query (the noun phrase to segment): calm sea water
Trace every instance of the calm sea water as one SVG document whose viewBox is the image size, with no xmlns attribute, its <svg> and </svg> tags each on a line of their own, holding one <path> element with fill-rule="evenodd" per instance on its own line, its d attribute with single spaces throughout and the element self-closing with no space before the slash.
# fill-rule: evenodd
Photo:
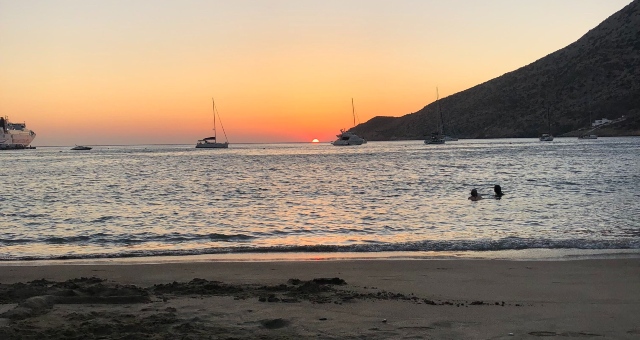
<svg viewBox="0 0 640 340">
<path fill-rule="evenodd" d="M 640 138 L 604 138 L 584 140 L 558 138 L 551 143 L 528 139 L 466 140 L 431 146 L 418 141 L 374 142 L 355 147 L 337 147 L 327 144 L 232 144 L 228 150 L 201 150 L 189 145 L 151 146 L 99 146 L 88 152 L 71 151 L 68 147 L 43 147 L 33 150 L 0 152 L 0 260 L 86 259 L 234 253 L 266 254 L 299 252 L 366 253 L 414 251 L 424 252 L 548 249 L 640 249 Z M 488 199 L 472 203 L 467 198 L 472 187 L 490 195 L 494 184 L 500 184 L 506 194 L 502 200 Z"/>
</svg>

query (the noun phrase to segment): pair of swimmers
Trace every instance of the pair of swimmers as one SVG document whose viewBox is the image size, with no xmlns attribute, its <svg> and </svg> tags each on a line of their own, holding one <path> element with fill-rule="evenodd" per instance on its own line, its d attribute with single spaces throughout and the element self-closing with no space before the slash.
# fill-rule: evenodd
<svg viewBox="0 0 640 340">
<path fill-rule="evenodd" d="M 477 189 L 472 189 L 471 191 L 471 195 L 468 199 L 473 201 L 477 201 L 482 199 L 483 198 L 481 194 L 478 194 Z M 504 194 L 501 190 L 501 189 L 500 185 L 495 185 L 494 188 L 494 193 L 493 198 L 497 199 L 501 199 L 501 198 Z"/>
</svg>

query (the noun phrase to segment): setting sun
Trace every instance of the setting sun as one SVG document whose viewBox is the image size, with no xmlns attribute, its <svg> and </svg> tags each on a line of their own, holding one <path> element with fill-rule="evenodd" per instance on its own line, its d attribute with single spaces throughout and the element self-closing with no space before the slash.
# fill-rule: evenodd
<svg viewBox="0 0 640 340">
<path fill-rule="evenodd" d="M 318 139 L 314 139 L 313 138 L 312 143 L 319 143 L 319 140 Z"/>
<path fill-rule="evenodd" d="M 308 141 L 310 135 L 316 135 L 319 143 L 330 143 L 342 129 L 348 130 L 377 116 L 401 117 L 418 111 L 436 100 L 435 87 L 439 88 L 439 98 L 449 97 L 529 64 L 568 45 L 634 0 L 573 0 L 540 2 L 535 0 L 478 2 L 474 0 L 448 1 L 203 1 L 22 1 L 0 0 L 0 39 L 2 50 L 0 61 L 0 113 L 37 134 L 34 146 L 71 146 L 76 143 L 98 145 L 180 144 L 191 145 L 213 133 L 212 96 L 221 119 L 216 126 L 216 133 L 228 136 L 229 143 L 275 143 Z M 420 121 L 421 129 L 428 129 L 427 122 Z"/>
</svg>

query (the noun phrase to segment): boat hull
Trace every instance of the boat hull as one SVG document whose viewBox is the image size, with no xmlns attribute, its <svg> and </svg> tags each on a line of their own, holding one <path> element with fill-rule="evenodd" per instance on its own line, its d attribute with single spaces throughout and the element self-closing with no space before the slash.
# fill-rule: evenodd
<svg viewBox="0 0 640 340">
<path fill-rule="evenodd" d="M 341 130 L 341 134 L 337 135 L 338 139 L 333 142 L 332 141 L 332 145 L 337 146 L 348 146 L 361 145 L 367 142 L 366 141 L 366 140 L 362 138 L 351 132 L 347 131 Z"/>
<path fill-rule="evenodd" d="M 215 149 L 228 148 L 228 142 L 224 142 L 226 143 L 200 143 L 196 144 L 196 148 Z"/>
<path fill-rule="evenodd" d="M 343 146 L 362 145 L 364 142 L 362 140 L 344 141 L 346 140 L 338 140 L 331 143 L 335 146 Z"/>
<path fill-rule="evenodd" d="M 26 125 L 22 123 L 18 124 L 9 123 L 8 119 L 2 118 L 1 117 L 0 122 L 2 126 L 0 126 L 0 147 L 5 148 L 27 148 L 36 137 L 36 133 L 26 128 Z"/>
<path fill-rule="evenodd" d="M 546 134 L 545 134 L 540 137 L 539 138 L 540 141 L 553 141 L 554 139 L 554 137 L 550 135 Z"/>
<path fill-rule="evenodd" d="M 441 135 L 443 134 L 433 133 L 430 138 L 425 139 L 424 143 L 430 145 L 445 144 L 446 138 L 446 136 Z"/>
<path fill-rule="evenodd" d="M 425 140 L 424 143 L 428 145 L 434 145 L 445 144 L 445 140 Z"/>
</svg>

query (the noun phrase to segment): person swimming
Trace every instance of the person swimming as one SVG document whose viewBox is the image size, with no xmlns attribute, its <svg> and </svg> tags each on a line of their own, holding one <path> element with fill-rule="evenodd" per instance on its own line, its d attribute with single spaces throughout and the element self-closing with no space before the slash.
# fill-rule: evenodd
<svg viewBox="0 0 640 340">
<path fill-rule="evenodd" d="M 468 199 L 473 201 L 477 201 L 482 199 L 482 196 L 478 194 L 477 189 L 473 189 L 472 188 L 470 196 L 471 195 Z"/>
<path fill-rule="evenodd" d="M 501 199 L 501 198 L 504 194 L 501 190 L 501 186 L 499 185 L 495 185 L 494 188 L 494 198 L 497 199 Z"/>
</svg>

